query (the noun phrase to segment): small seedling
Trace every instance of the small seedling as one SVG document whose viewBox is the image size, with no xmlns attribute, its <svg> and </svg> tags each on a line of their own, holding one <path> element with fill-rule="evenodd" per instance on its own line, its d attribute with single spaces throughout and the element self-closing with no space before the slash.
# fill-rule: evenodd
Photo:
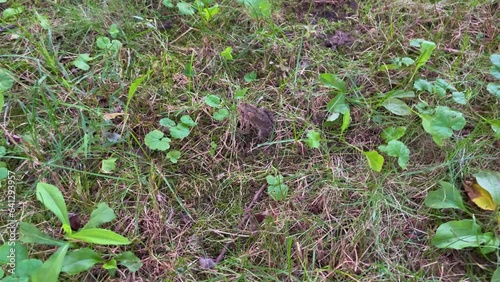
<svg viewBox="0 0 500 282">
<path fill-rule="evenodd" d="M 319 148 L 320 144 L 321 137 L 319 132 L 315 131 L 310 131 L 307 133 L 307 137 L 306 142 L 309 147 L 315 149 Z"/>
<path fill-rule="evenodd" d="M 233 60 L 232 52 L 232 48 L 231 47 L 227 47 L 227 48 L 219 54 L 227 61 Z"/>
<path fill-rule="evenodd" d="M 212 94 L 205 97 L 205 104 L 206 104 L 212 108 L 218 109 L 217 110 L 213 112 L 212 116 L 215 120 L 220 121 L 224 120 L 229 114 L 229 111 L 225 108 L 223 107 L 223 103 L 220 97 Z"/>
<path fill-rule="evenodd" d="M 257 74 L 253 71 L 249 73 L 244 76 L 244 80 L 249 83 L 257 80 Z"/>
<path fill-rule="evenodd" d="M 275 201 L 279 201 L 283 200 L 287 197 L 288 193 L 288 187 L 287 185 L 283 183 L 283 177 L 280 175 L 275 176 L 271 175 L 266 176 L 266 180 L 268 184 L 268 190 L 267 188 L 268 193 Z"/>
</svg>

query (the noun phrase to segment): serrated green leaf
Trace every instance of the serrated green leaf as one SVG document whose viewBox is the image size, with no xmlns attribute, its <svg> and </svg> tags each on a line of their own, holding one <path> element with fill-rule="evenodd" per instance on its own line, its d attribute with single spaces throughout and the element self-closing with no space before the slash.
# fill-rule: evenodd
<svg viewBox="0 0 500 282">
<path fill-rule="evenodd" d="M 381 132 L 381 137 L 387 142 L 394 140 L 397 140 L 403 136 L 405 136 L 404 135 L 406 131 L 406 127 L 389 127 L 385 129 L 384 129 L 382 133 Z"/>
<path fill-rule="evenodd" d="M 159 121 L 160 125 L 164 126 L 169 128 L 172 127 L 176 126 L 176 122 L 168 118 L 164 118 Z"/>
<path fill-rule="evenodd" d="M 219 96 L 211 94 L 211 95 L 206 96 L 204 100 L 207 105 L 213 108 L 220 108 L 221 104 L 221 99 Z"/>
<path fill-rule="evenodd" d="M 256 75 L 255 71 L 253 71 L 249 73 L 244 76 L 244 80 L 249 83 L 254 81 L 257 80 L 257 73 Z"/>
<path fill-rule="evenodd" d="M 177 162 L 181 155 L 181 152 L 176 150 L 172 150 L 167 153 L 167 156 L 172 163 L 177 163 Z"/>
<path fill-rule="evenodd" d="M 183 115 L 182 117 L 181 115 L 180 121 L 185 125 L 190 126 L 188 127 L 193 127 L 197 125 L 197 123 L 188 115 Z"/>
<path fill-rule="evenodd" d="M 134 272 L 138 271 L 142 266 L 142 263 L 140 259 L 133 253 L 129 251 L 120 254 L 115 257 L 115 260 L 121 265 L 126 266 L 129 271 Z"/>
<path fill-rule="evenodd" d="M 439 248 L 462 249 L 469 247 L 478 247 L 487 241 L 487 239 L 481 231 L 481 226 L 474 221 L 469 219 L 464 220 L 447 222 L 439 226 L 434 236 L 431 241 L 433 245 Z"/>
<path fill-rule="evenodd" d="M 310 148 L 315 148 L 313 149 L 319 148 L 320 144 L 321 137 L 319 132 L 315 131 L 309 131 L 307 134 L 307 138 L 306 142 Z"/>
<path fill-rule="evenodd" d="M 409 115 L 411 114 L 411 110 L 407 104 L 401 100 L 396 98 L 392 98 L 385 100 L 381 105 L 394 114 L 402 116 Z"/>
<path fill-rule="evenodd" d="M 98 263 L 102 263 L 104 261 L 98 253 L 93 250 L 89 248 L 82 248 L 68 253 L 65 258 L 62 267 L 61 271 L 67 273 L 71 275 L 77 274 L 88 270 Z"/>
<path fill-rule="evenodd" d="M 127 245 L 131 243 L 128 239 L 112 231 L 106 229 L 96 228 L 86 228 L 66 236 L 69 238 L 79 240 L 84 242 L 102 245 Z"/>
<path fill-rule="evenodd" d="M 320 74 L 319 78 L 322 83 L 326 86 L 330 88 L 336 89 L 338 91 L 343 92 L 347 92 L 347 88 L 345 82 L 337 76 L 333 74 L 329 73 L 322 73 L 324 74 Z"/>
<path fill-rule="evenodd" d="M 425 200 L 425 205 L 428 207 L 438 209 L 450 208 L 459 209 L 464 211 L 468 211 L 467 210 L 464 205 L 462 197 L 458 189 L 452 184 L 444 181 L 440 181 L 439 183 L 441 187 L 437 190 L 429 192 Z"/>
<path fill-rule="evenodd" d="M 116 216 L 113 210 L 105 203 L 99 203 L 97 207 L 93 211 L 88 222 L 87 223 L 83 228 L 83 229 L 90 228 L 94 228 L 99 226 L 102 224 L 107 223 L 113 221 L 116 217 Z"/>
<path fill-rule="evenodd" d="M 164 136 L 164 133 L 158 130 L 154 130 L 150 132 L 145 136 L 145 144 L 152 150 L 156 150 L 165 151 L 169 149 L 170 147 L 170 141 L 171 141 L 168 137 Z"/>
<path fill-rule="evenodd" d="M 191 4 L 192 3 L 180 2 L 178 4 L 177 2 L 177 7 L 181 15 L 193 15 L 195 12 Z"/>
<path fill-rule="evenodd" d="M 383 156 L 382 156 L 376 151 L 373 150 L 368 152 L 363 152 L 363 153 L 368 161 L 369 167 L 373 170 L 377 172 L 380 172 L 383 166 L 384 160 Z"/>
<path fill-rule="evenodd" d="M 221 108 L 213 113 L 213 118 L 218 121 L 222 121 L 223 120 L 229 115 L 229 111 L 227 109 L 223 108 Z"/>
<path fill-rule="evenodd" d="M 408 161 L 409 161 L 410 151 L 405 144 L 401 142 L 396 140 L 393 140 L 388 142 L 387 146 L 381 145 L 383 146 L 379 146 L 379 150 L 393 157 L 398 157 L 398 162 L 399 166 L 403 169 L 406 169 Z"/>
<path fill-rule="evenodd" d="M 101 167 L 102 172 L 105 173 L 110 173 L 114 171 L 116 167 L 116 164 L 117 158 L 107 158 L 109 159 L 102 160 Z"/>
<path fill-rule="evenodd" d="M 36 196 L 39 201 L 48 209 L 54 213 L 61 223 L 68 226 L 70 225 L 69 220 L 66 204 L 64 200 L 63 196 L 61 192 L 58 188 L 53 185 L 41 182 L 38 182 L 36 188 Z M 69 232 L 66 229 L 65 232 Z"/>
<path fill-rule="evenodd" d="M 190 135 L 190 128 L 186 126 L 181 123 L 176 126 L 171 128 L 170 129 L 170 133 L 171 137 L 177 139 L 181 140 Z"/>
</svg>

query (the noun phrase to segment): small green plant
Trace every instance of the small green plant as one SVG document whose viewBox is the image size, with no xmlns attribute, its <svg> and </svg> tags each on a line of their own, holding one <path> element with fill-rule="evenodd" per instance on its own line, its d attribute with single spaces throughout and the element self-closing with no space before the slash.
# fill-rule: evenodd
<svg viewBox="0 0 500 282">
<path fill-rule="evenodd" d="M 285 199 L 288 195 L 288 191 L 289 189 L 287 185 L 283 183 L 283 177 L 279 174 L 276 176 L 270 175 L 266 176 L 266 180 L 268 184 L 268 188 L 267 190 L 269 195 L 276 201 L 280 201 Z"/>
<path fill-rule="evenodd" d="M 218 109 L 213 112 L 212 116 L 215 120 L 220 121 L 224 120 L 229 114 L 229 112 L 227 108 L 223 106 L 223 102 L 220 97 L 216 95 L 211 94 L 207 96 L 206 96 L 204 102 L 210 107 L 216 109 Z"/>
<path fill-rule="evenodd" d="M 466 248 L 478 248 L 481 254 L 485 255 L 499 250 L 500 242 L 500 238 L 496 236 L 494 230 L 486 232 L 481 231 L 485 227 L 465 205 L 459 190 L 452 183 L 441 181 L 440 184 L 441 188 L 437 190 L 429 192 L 425 200 L 425 206 L 437 209 L 446 209 L 450 208 L 460 210 L 472 217 L 468 219 L 455 220 L 443 223 L 437 228 L 436 232 L 431 241 L 432 245 L 438 248 L 444 248 L 460 250 Z M 484 171 L 474 175 L 475 179 L 474 183 L 466 183 L 465 185 L 471 199 L 474 202 L 481 208 L 487 210 L 495 210 L 500 204 L 500 172 Z M 500 268 L 497 268 L 491 281 L 494 282 L 496 277 L 500 275 Z M 493 216 L 497 217 L 492 220 L 498 223 L 498 214 L 494 212 Z"/>
<path fill-rule="evenodd" d="M 91 248 L 92 244 L 101 245 L 127 245 L 131 242 L 126 238 L 110 230 L 98 228 L 102 224 L 113 221 L 116 217 L 113 211 L 104 203 L 100 203 L 92 213 L 88 222 L 82 228 L 77 231 L 72 230 L 70 220 L 64 199 L 59 189 L 53 185 L 39 182 L 36 189 L 36 197 L 47 209 L 51 211 L 62 224 L 62 229 L 65 235 L 64 240 L 56 239 L 45 234 L 34 225 L 27 222 L 20 222 L 20 241 L 9 241 L 0 247 L 0 265 L 14 263 L 14 265 L 10 265 L 11 273 L 10 279 L 17 279 L 11 281 L 32 281 L 57 282 L 60 272 L 75 274 L 88 270 L 98 263 L 103 263 L 103 268 L 107 269 L 112 276 L 116 272 L 118 263 L 126 267 L 133 272 L 137 271 L 142 265 L 139 259 L 132 252 L 127 252 L 116 255 L 107 260 L 100 254 Z M 28 259 L 26 247 L 21 243 L 28 243 L 54 246 L 58 247 L 57 251 L 50 256 L 45 262 L 35 259 Z M 9 256 L 15 255 L 15 262 L 11 262 Z M 90 247 L 81 248 L 80 244 L 85 244 Z M 115 267 L 108 267 L 111 263 Z"/>
<path fill-rule="evenodd" d="M 321 137 L 319 132 L 315 131 L 310 131 L 307 133 L 307 137 L 306 141 L 307 145 L 311 148 L 316 149 L 320 147 L 320 143 Z"/>
</svg>

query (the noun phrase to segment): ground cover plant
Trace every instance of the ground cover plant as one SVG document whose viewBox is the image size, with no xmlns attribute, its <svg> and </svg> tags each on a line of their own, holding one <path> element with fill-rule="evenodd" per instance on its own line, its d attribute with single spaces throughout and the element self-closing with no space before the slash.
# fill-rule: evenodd
<svg viewBox="0 0 500 282">
<path fill-rule="evenodd" d="M 500 65 L 499 4 L 490 0 L 458 1 L 443 0 L 379 1 L 332 0 L 277 1 L 259 0 L 8 1 L 0 0 L 0 207 L 3 212 L 0 217 L 0 281 L 499 281 L 500 123 L 499 73 Z"/>
</svg>

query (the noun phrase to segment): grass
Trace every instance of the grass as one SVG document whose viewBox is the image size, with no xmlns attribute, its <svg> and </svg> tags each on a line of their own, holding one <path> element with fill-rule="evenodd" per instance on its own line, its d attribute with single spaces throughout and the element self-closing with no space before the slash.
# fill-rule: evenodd
<svg viewBox="0 0 500 282">
<path fill-rule="evenodd" d="M 499 119 L 498 100 L 485 90 L 489 78 L 489 55 L 499 51 L 498 5 L 491 1 L 359 1 L 357 10 L 347 9 L 348 1 L 274 1 L 271 19 L 253 19 L 237 1 L 219 0 L 220 13 L 208 24 L 198 18 L 178 15 L 177 9 L 167 9 L 158 1 L 109 1 L 103 2 L 62 0 L 56 2 L 11 1 L 0 8 L 24 6 L 25 10 L 19 18 L 0 21 L 2 27 L 14 23 L 16 28 L 0 34 L 0 66 L 14 74 L 16 84 L 6 95 L 2 129 L 24 139 L 18 146 L 6 145 L 10 140 L 0 140 L 8 149 L 6 160 L 9 170 L 15 172 L 19 220 L 32 222 L 51 235 L 61 236 L 53 217 L 34 200 L 34 187 L 40 180 L 60 187 L 71 212 L 88 215 L 99 202 L 107 202 L 119 217 L 111 229 L 135 241 L 119 251 L 131 250 L 142 260 L 143 266 L 136 274 L 121 269 L 114 279 L 99 267 L 78 276 L 61 275 L 62 281 L 264 281 L 486 281 L 496 266 L 494 257 L 484 257 L 474 250 L 456 251 L 435 249 L 429 242 L 438 224 L 458 217 L 455 211 L 433 211 L 422 205 L 427 192 L 436 188 L 439 179 L 458 183 L 480 169 L 498 170 L 500 155 L 490 127 L 477 115 Z M 463 113 L 471 130 L 459 132 L 441 148 L 423 130 L 417 117 L 397 117 L 376 106 L 375 94 L 384 93 L 407 80 L 409 73 L 404 71 L 381 72 L 377 69 L 392 58 L 417 55 L 409 46 L 410 39 L 421 38 L 437 43 L 437 49 L 418 75 L 431 79 L 440 77 L 471 94 L 467 106 L 452 106 Z M 407 126 L 407 134 L 401 139 L 412 150 L 408 170 L 400 170 L 395 159 L 387 157 L 382 173 L 372 172 L 361 154 L 341 141 L 339 125 L 328 127 L 321 123 L 333 94 L 319 83 L 318 75 L 326 72 L 338 74 L 351 88 L 352 121 L 344 139 L 363 150 L 375 150 L 382 142 L 379 133 L 388 126 Z M 239 134 L 234 92 L 248 86 L 245 101 L 272 109 L 277 119 L 272 141 L 261 148 Z M 143 137 L 153 129 L 161 129 L 158 121 L 165 116 L 175 120 L 188 113 L 198 124 L 184 141 L 172 140 L 171 147 L 183 153 L 178 163 L 173 165 L 164 153 L 147 149 Z M 242 229 L 237 229 L 245 208 L 268 175 L 282 174 L 290 190 L 288 199 L 277 203 L 265 194 L 252 211 L 257 216 Z M 115 54 L 97 49 L 96 37 L 109 35 L 108 30 L 112 23 L 119 25 L 123 48 Z M 221 96 L 230 111 L 228 120 L 215 121 L 202 99 L 210 93 Z M 151 70 L 151 74 L 142 84 L 128 106 L 128 118 L 102 119 L 104 114 L 125 111 L 128 89 L 134 80 Z M 349 31 L 355 38 L 352 47 L 325 48 L 325 40 L 337 30 Z M 200 269 L 198 258 L 216 258 L 226 245 L 229 251 L 216 269 Z M 320 149 L 308 149 L 302 140 L 311 129 L 320 130 L 323 138 Z M 76 69 L 70 63 L 82 52 L 93 56 L 89 72 Z M 117 157 L 118 170 L 110 175 L 99 171 L 102 159 Z M 31 248 L 32 256 L 45 259 L 50 255 L 50 248 Z M 218 54 L 227 47 L 233 48 L 234 61 L 225 62 Z M 50 32 L 39 25 L 34 11 L 50 19 Z M 104 132 L 118 133 L 122 138 L 116 145 L 108 140 Z M 259 79 L 247 84 L 242 77 L 254 70 Z M 197 74 L 188 78 L 182 71 L 191 62 Z M 324 17 L 333 11 L 339 13 L 340 20 Z M 426 96 L 427 103 L 436 103 L 435 98 Z M 211 142 L 218 144 L 211 155 Z"/>
</svg>

